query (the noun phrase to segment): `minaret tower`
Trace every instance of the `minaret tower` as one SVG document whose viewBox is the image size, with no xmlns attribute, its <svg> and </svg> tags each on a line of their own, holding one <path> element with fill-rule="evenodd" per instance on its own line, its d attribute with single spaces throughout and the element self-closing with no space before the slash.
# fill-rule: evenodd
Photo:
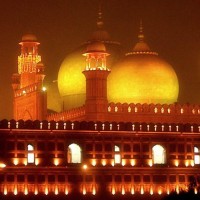
<svg viewBox="0 0 200 200">
<path fill-rule="evenodd" d="M 18 73 L 12 75 L 12 85 L 14 93 L 14 119 L 17 120 L 21 119 L 26 120 L 30 119 L 33 120 L 42 120 L 46 118 L 47 108 L 47 101 L 45 89 L 43 86 L 43 81 L 45 76 L 44 73 L 44 66 L 41 62 L 41 57 L 38 53 L 38 47 L 40 43 L 37 42 L 37 38 L 31 34 L 27 34 L 22 37 L 22 42 L 18 43 L 21 45 L 21 54 L 18 58 Z"/>
<path fill-rule="evenodd" d="M 107 78 L 110 72 L 106 65 L 106 56 L 110 55 L 106 52 L 106 50 L 105 45 L 101 42 L 92 42 L 92 43 L 88 45 L 86 53 L 82 54 L 87 57 L 86 58 L 86 67 L 83 73 L 85 75 L 86 79 L 86 100 L 85 104 L 86 108 L 86 120 L 89 121 L 105 121 L 106 119 L 107 109 L 108 105 L 107 94 Z"/>
</svg>

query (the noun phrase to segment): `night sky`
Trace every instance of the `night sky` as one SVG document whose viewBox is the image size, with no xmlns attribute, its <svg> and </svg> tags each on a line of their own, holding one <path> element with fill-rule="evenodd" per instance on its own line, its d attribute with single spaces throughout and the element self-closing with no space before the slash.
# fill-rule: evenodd
<svg viewBox="0 0 200 200">
<path fill-rule="evenodd" d="M 60 64 L 68 53 L 88 39 L 93 31 L 96 29 L 96 24 L 99 0 L 5 0 L 7 1 L 0 0 L 0 67 L 1 71 L 0 76 L 0 119 L 7 118 L 12 119 L 12 96 L 11 77 L 13 73 L 17 72 L 17 57 L 20 53 L 20 48 L 18 44 L 21 40 L 22 34 L 31 33 L 35 34 L 41 44 L 39 50 L 42 60 L 46 67 L 46 75 L 50 74 L 53 79 L 57 79 L 57 74 Z M 113 40 L 119 41 L 122 45 L 125 52 L 129 52 L 133 47 L 137 40 L 138 29 L 140 19 L 143 19 L 144 31 L 146 40 L 152 50 L 157 51 L 159 55 L 172 65 L 176 72 L 179 79 L 180 91 L 178 101 L 182 103 L 200 103 L 200 0 L 117 0 L 102 0 L 103 19 L 105 24 L 105 28 L 110 34 Z"/>
</svg>

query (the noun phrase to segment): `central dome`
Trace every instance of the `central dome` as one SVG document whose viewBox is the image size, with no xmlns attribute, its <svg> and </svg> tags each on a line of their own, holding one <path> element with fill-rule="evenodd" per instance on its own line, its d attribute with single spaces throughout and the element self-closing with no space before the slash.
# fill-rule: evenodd
<svg viewBox="0 0 200 200">
<path fill-rule="evenodd" d="M 108 98 L 109 102 L 119 103 L 148 103 L 148 104 L 152 103 L 157 104 L 157 103 L 164 104 L 170 104 L 176 102 L 178 97 L 179 89 L 178 79 L 174 70 L 171 65 L 159 57 L 156 52 L 152 52 L 147 44 L 143 40 L 144 38 L 143 33 L 140 33 L 139 38 L 139 42 L 135 46 L 132 52 L 127 54 L 121 62 L 114 66 L 108 79 Z"/>
<path fill-rule="evenodd" d="M 101 17 L 97 22 L 97 30 L 93 33 L 88 41 L 82 45 L 66 56 L 60 67 L 58 75 L 58 87 L 60 95 L 62 99 L 62 105 L 66 110 L 80 106 L 85 105 L 86 87 L 86 81 L 84 76 L 82 72 L 85 68 L 86 64 L 86 59 L 82 54 L 94 48 L 101 51 L 105 51 L 105 46 L 110 55 L 107 61 L 109 68 L 116 63 L 121 55 L 121 46 L 119 42 L 112 40 L 106 30 L 103 29 L 103 23 Z"/>
</svg>

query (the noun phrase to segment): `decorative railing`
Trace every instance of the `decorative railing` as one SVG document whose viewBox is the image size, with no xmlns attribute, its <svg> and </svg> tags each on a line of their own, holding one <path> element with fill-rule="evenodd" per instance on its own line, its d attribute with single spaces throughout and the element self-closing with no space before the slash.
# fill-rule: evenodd
<svg viewBox="0 0 200 200">
<path fill-rule="evenodd" d="M 168 115 L 172 114 L 189 115 L 200 115 L 200 105 L 184 104 L 175 103 L 173 104 L 136 104 L 132 103 L 130 104 L 126 103 L 120 104 L 122 103 L 109 103 L 108 108 L 108 112 L 111 113 L 116 113 L 143 114 L 159 114 Z"/>
<path fill-rule="evenodd" d="M 17 121 L 13 120 L 7 121 L 9 120 L 1 120 L 0 123 L 0 130 L 3 129 L 31 129 L 52 130 L 83 130 L 104 131 L 130 131 L 141 132 L 139 131 L 146 132 L 183 132 L 200 133 L 200 124 L 192 124 L 186 123 L 188 124 L 176 123 L 149 123 L 129 122 L 97 122 L 89 121 L 91 122 L 81 121 L 62 121 L 64 120 L 56 121 L 45 121 L 47 120 L 41 121 L 37 120 L 33 121 L 29 120 L 25 121 L 21 120 Z"/>
<path fill-rule="evenodd" d="M 61 120 L 65 121 L 70 120 L 78 120 L 82 119 L 82 118 L 85 114 L 85 106 L 81 106 L 83 107 L 80 107 L 69 110 L 59 113 L 51 114 L 47 116 L 47 120 L 50 121 L 52 120 L 57 121 Z"/>
</svg>

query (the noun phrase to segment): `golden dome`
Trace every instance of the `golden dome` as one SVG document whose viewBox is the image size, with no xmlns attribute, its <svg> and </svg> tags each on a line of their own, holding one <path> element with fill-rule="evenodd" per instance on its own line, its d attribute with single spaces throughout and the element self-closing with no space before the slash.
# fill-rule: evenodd
<svg viewBox="0 0 200 200">
<path fill-rule="evenodd" d="M 37 40 L 37 39 L 35 35 L 31 34 L 27 34 L 22 36 L 22 41 L 24 42 L 28 41 L 31 42 L 29 41 L 33 42 L 31 41 L 36 42 Z"/>
<path fill-rule="evenodd" d="M 143 51 L 143 48 L 140 49 L 136 48 L 138 50 L 126 55 L 126 57 L 111 70 L 108 81 L 108 99 L 110 102 L 133 103 L 151 103 L 158 104 L 156 103 L 165 104 L 170 104 L 176 102 L 178 97 L 179 89 L 178 79 L 174 70 L 171 65 L 170 65 L 162 59 L 154 52 L 147 51 Z"/>
<path fill-rule="evenodd" d="M 178 97 L 179 90 L 179 86 L 178 79 L 174 70 L 171 65 L 159 57 L 157 53 L 151 51 L 148 45 L 144 42 L 144 38 L 143 29 L 142 23 L 140 23 L 140 31 L 138 37 L 139 41 L 134 47 L 132 52 L 126 54 L 125 58 L 112 69 L 108 79 L 108 101 L 116 103 L 118 102 L 123 103 L 151 103 L 170 104 L 176 102 Z"/>
</svg>

